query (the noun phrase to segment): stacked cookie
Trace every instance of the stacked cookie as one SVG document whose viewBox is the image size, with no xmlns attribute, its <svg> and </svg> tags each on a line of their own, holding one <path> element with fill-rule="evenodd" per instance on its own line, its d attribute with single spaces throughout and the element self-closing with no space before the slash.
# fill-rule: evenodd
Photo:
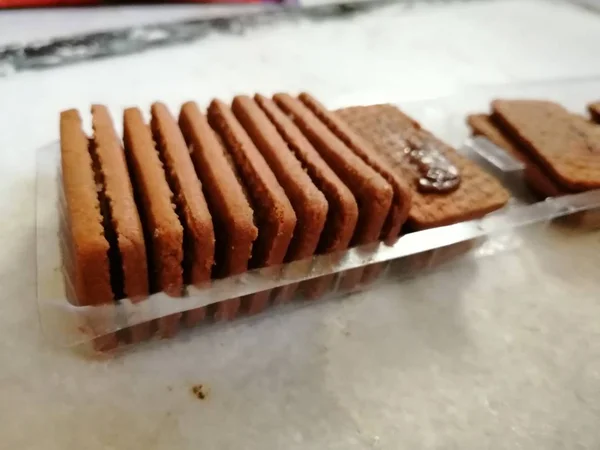
<svg viewBox="0 0 600 450">
<path fill-rule="evenodd" d="M 600 126 L 594 124 L 586 118 L 570 112 L 557 103 L 537 100 L 496 100 L 491 103 L 491 114 L 476 114 L 469 116 L 467 120 L 473 134 L 484 137 L 505 150 L 524 164 L 525 180 L 533 192 L 542 198 L 580 192 L 592 189 L 600 188 Z M 598 104 L 591 104 L 588 109 L 594 118 L 598 110 Z"/>
<path fill-rule="evenodd" d="M 177 121 L 163 103 L 153 104 L 149 125 L 136 107 L 125 110 L 123 143 L 118 137 L 105 107 L 92 106 L 93 138 L 85 136 L 77 110 L 63 111 L 60 121 L 63 189 L 65 194 L 66 238 L 65 266 L 73 287 L 69 297 L 77 305 L 109 304 L 127 297 L 136 302 L 160 290 L 174 297 L 180 296 L 186 285 L 201 285 L 211 279 L 227 277 L 253 269 L 295 261 L 381 240 L 393 243 L 403 232 L 439 226 L 479 217 L 505 205 L 509 195 L 498 182 L 397 109 L 388 105 L 348 108 L 332 113 L 310 95 L 277 94 L 273 98 L 237 96 L 230 105 L 214 99 L 204 114 L 195 103 L 184 103 Z M 327 290 L 332 277 L 324 278 L 231 300 L 131 327 L 127 339 L 134 342 L 145 339 L 156 331 L 162 336 L 173 336 L 182 321 L 191 326 L 209 317 L 218 320 L 259 312 L 273 301 L 287 301 L 300 290 L 314 298 Z M 374 271 L 363 273 L 362 268 L 344 275 L 346 289 L 373 277 Z M 107 336 L 107 348 L 117 336 Z"/>
</svg>

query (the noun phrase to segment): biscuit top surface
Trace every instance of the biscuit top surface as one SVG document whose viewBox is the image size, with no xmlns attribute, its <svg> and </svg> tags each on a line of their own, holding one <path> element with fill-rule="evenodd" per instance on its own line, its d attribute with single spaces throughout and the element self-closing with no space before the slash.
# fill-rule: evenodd
<svg viewBox="0 0 600 450">
<path fill-rule="evenodd" d="M 500 121 L 517 140 L 563 184 L 573 189 L 584 189 L 600 187 L 600 128 L 573 114 L 558 104 L 546 101 L 534 100 L 494 100 L 492 104 L 494 118 Z"/>
<path fill-rule="evenodd" d="M 254 98 L 256 102 L 272 122 L 289 147 L 304 164 L 307 171 L 315 183 L 326 197 L 330 213 L 328 220 L 335 222 L 337 228 L 330 223 L 329 227 L 332 228 L 332 239 L 323 241 L 322 251 L 326 252 L 338 250 L 347 246 L 353 234 L 358 216 L 358 207 L 353 194 L 321 156 L 291 119 L 277 106 L 273 100 L 257 93 Z"/>
<path fill-rule="evenodd" d="M 221 210 L 226 227 L 241 228 L 249 230 L 252 236 L 256 237 L 257 231 L 254 225 L 253 212 L 242 186 L 227 156 L 223 145 L 215 131 L 211 128 L 205 115 L 201 113 L 197 105 L 193 102 L 187 102 L 182 107 L 180 115 L 180 124 L 190 142 L 190 148 L 192 159 L 197 159 L 200 166 L 198 170 L 202 170 L 203 182 L 214 197 L 214 208 Z"/>
<path fill-rule="evenodd" d="M 279 109 L 272 99 L 256 94 L 255 100 L 272 122 L 288 144 L 293 148 L 297 155 L 305 161 L 310 161 L 311 169 L 321 181 L 328 186 L 322 188 L 336 193 L 343 202 L 348 203 L 355 203 L 354 197 L 349 189 L 339 178 L 327 163 L 323 159 L 304 135 L 295 125 L 292 120 Z"/>
<path fill-rule="evenodd" d="M 114 128 L 112 120 L 106 107 L 102 105 L 93 105 L 91 109 L 96 150 L 104 178 L 106 195 L 110 202 L 114 225 L 116 233 L 127 241 L 132 242 L 137 246 L 143 245 L 143 231 L 133 195 L 133 191 L 126 163 L 122 144 Z M 119 240 L 121 245 L 123 240 Z"/>
<path fill-rule="evenodd" d="M 216 98 L 211 103 L 208 110 L 209 118 L 219 126 L 223 138 L 229 146 L 241 171 L 247 172 L 244 176 L 250 195 L 255 203 L 267 202 L 261 205 L 271 209 L 271 213 L 277 220 L 282 222 L 296 221 L 296 217 L 290 202 L 271 169 L 246 132 L 237 120 L 229 107 Z"/>
<path fill-rule="evenodd" d="M 173 232 L 182 233 L 182 227 L 175 211 L 175 206 L 172 200 L 172 193 L 167 183 L 164 170 L 154 143 L 151 131 L 144 121 L 141 111 L 137 108 L 127 108 L 124 113 L 124 131 L 126 146 L 126 151 L 130 152 L 135 168 L 135 176 L 141 192 L 147 218 L 151 223 L 152 233 L 156 235 Z"/>
<path fill-rule="evenodd" d="M 306 106 L 299 100 L 284 93 L 279 93 L 273 96 L 275 101 L 288 115 L 292 116 L 297 123 L 302 124 L 306 132 L 311 135 L 314 139 L 324 143 L 328 150 L 328 156 L 324 157 L 330 165 L 335 164 L 339 170 L 347 175 L 346 184 L 349 185 L 351 181 L 355 185 L 357 193 L 367 196 L 369 191 L 382 193 L 381 197 L 388 197 L 392 192 L 391 186 L 371 167 L 350 149 Z M 372 201 L 379 201 L 379 198 L 373 198 Z"/>
<path fill-rule="evenodd" d="M 75 245 L 79 248 L 92 250 L 108 251 L 109 245 L 104 235 L 103 222 L 101 214 L 91 156 L 88 151 L 88 139 L 82 129 L 81 119 L 77 110 L 71 109 L 60 113 L 61 157 L 63 179 L 63 184 L 73 238 Z"/>
<path fill-rule="evenodd" d="M 164 104 L 158 102 L 153 104 L 151 109 L 153 125 L 157 130 L 161 140 L 166 165 L 165 169 L 171 176 L 179 191 L 177 195 L 182 199 L 183 211 L 188 222 L 187 226 L 198 238 L 202 239 L 206 237 L 206 233 L 212 234 L 212 223 L 210 214 L 201 188 L 201 184 L 194 169 L 187 146 L 176 121 Z"/>
<path fill-rule="evenodd" d="M 365 139 L 382 155 L 393 170 L 401 173 L 405 179 L 412 180 L 413 196 L 409 219 L 414 228 L 420 229 L 449 224 L 478 217 L 501 207 L 509 200 L 509 194 L 497 180 L 428 132 L 415 126 L 416 122 L 392 105 L 374 105 L 368 106 L 345 108 L 337 111 L 337 114 Z M 447 193 L 428 193 L 420 192 L 415 184 L 419 177 L 419 172 L 415 165 L 407 159 L 404 151 L 406 139 L 416 139 L 438 150 L 460 170 L 462 181 L 455 191 Z"/>
<path fill-rule="evenodd" d="M 316 99 L 307 93 L 302 93 L 299 97 L 301 101 L 329 127 L 346 145 L 357 153 L 362 159 L 379 173 L 393 188 L 397 197 L 394 201 L 403 203 L 409 206 L 410 202 L 410 192 L 406 182 L 397 174 L 393 172 L 387 167 L 384 159 L 375 151 L 371 147 L 370 143 L 364 139 L 334 113 L 329 111 Z"/>
<path fill-rule="evenodd" d="M 300 162 L 289 149 L 287 144 L 281 136 L 273 124 L 254 100 L 247 96 L 238 96 L 233 99 L 232 109 L 240 121 L 245 124 L 246 128 L 256 141 L 260 141 L 263 153 L 284 189 L 297 210 L 319 208 L 326 205 L 326 201 L 320 190 L 315 186 L 310 177 L 303 168 Z"/>
</svg>

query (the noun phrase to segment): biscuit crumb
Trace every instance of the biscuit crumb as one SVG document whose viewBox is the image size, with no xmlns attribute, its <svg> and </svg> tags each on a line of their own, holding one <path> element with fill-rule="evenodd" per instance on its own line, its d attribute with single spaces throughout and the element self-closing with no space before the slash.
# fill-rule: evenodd
<svg viewBox="0 0 600 450">
<path fill-rule="evenodd" d="M 204 385 L 200 384 L 199 384 L 192 386 L 192 392 L 197 399 L 203 400 L 205 399 L 207 395 L 207 391 Z"/>
</svg>

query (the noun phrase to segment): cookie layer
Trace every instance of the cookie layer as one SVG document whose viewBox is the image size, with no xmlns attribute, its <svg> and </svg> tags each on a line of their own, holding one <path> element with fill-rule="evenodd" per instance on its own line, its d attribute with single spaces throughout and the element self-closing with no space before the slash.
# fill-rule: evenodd
<svg viewBox="0 0 600 450">
<path fill-rule="evenodd" d="M 73 285 L 74 292 L 70 299 L 80 305 L 89 305 L 112 304 L 115 299 L 111 285 L 109 253 L 110 247 L 105 235 L 92 158 L 89 152 L 88 139 L 82 129 L 81 119 L 77 110 L 67 110 L 60 114 L 60 136 L 62 181 L 65 204 L 66 238 L 69 275 Z M 96 340 L 94 345 L 97 350 L 110 350 L 118 345 L 115 333 L 111 333 Z"/>
<path fill-rule="evenodd" d="M 591 124 L 573 115 L 560 105 L 551 102 L 535 100 L 494 100 L 492 104 L 492 118 L 516 141 L 521 145 L 548 171 L 557 182 L 573 191 L 581 191 L 600 187 L 600 127 Z"/>
<path fill-rule="evenodd" d="M 551 176 L 530 157 L 526 151 L 508 137 L 502 131 L 493 121 L 489 115 L 485 114 L 476 114 L 468 116 L 467 121 L 472 130 L 473 135 L 485 137 L 493 143 L 506 151 L 511 155 L 525 164 L 524 177 L 529 187 L 538 195 L 543 198 L 553 196 L 561 195 L 567 193 L 566 189 L 553 180 Z"/>
<path fill-rule="evenodd" d="M 301 163 L 290 150 L 286 142 L 278 132 L 276 128 L 254 100 L 246 96 L 236 96 L 233 101 L 231 109 L 256 146 L 275 175 L 278 181 L 285 192 L 294 210 L 297 220 L 295 231 L 285 258 L 286 262 L 296 261 L 312 255 L 316 250 L 327 216 L 328 204 L 324 195 L 315 185 Z"/>
<path fill-rule="evenodd" d="M 172 192 L 166 180 L 164 169 L 155 146 L 150 129 L 144 121 L 141 111 L 136 108 L 129 108 L 124 111 L 124 138 L 125 152 L 145 234 L 148 259 L 150 288 L 152 292 L 163 291 L 172 296 L 180 296 L 183 288 L 183 228 L 175 211 Z M 164 337 L 176 334 L 179 315 L 159 319 L 159 331 Z"/>
<path fill-rule="evenodd" d="M 407 222 L 411 229 L 417 230 L 446 225 L 479 217 L 503 207 L 509 199 L 509 194 L 497 180 L 466 158 L 458 154 L 454 149 L 437 139 L 430 133 L 420 128 L 417 123 L 392 105 L 375 105 L 371 106 L 345 108 L 337 111 L 338 115 L 361 136 L 370 143 L 377 152 L 384 157 L 392 170 L 402 174 L 404 179 L 413 180 L 411 187 L 413 189 L 412 204 Z M 419 192 L 416 185 L 419 175 L 418 169 L 411 164 L 405 156 L 404 151 L 408 138 L 438 150 L 454 165 L 460 170 L 462 180 L 457 190 L 445 194 Z"/>
<path fill-rule="evenodd" d="M 102 176 L 106 201 L 116 248 L 118 255 L 114 264 L 121 264 L 117 275 L 122 278 L 121 294 L 135 303 L 146 297 L 149 293 L 147 261 L 143 230 L 134 197 L 122 143 L 116 132 L 111 118 L 107 108 L 102 105 L 93 105 L 91 109 L 93 130 L 94 130 L 92 155 L 97 161 L 98 169 Z M 146 338 L 149 334 L 146 324 L 140 324 L 129 329 L 131 341 L 138 342 Z"/>
<path fill-rule="evenodd" d="M 398 237 L 403 224 L 407 219 L 411 203 L 411 193 L 408 185 L 400 174 L 394 173 L 383 158 L 371 147 L 370 143 L 360 136 L 337 115 L 327 110 L 318 100 L 306 93 L 301 93 L 299 98 L 324 124 L 357 155 L 387 181 L 393 190 L 393 200 L 380 237 L 383 240 L 392 240 Z"/>
<path fill-rule="evenodd" d="M 352 193 L 323 159 L 308 140 L 290 118 L 271 99 L 257 94 L 254 99 L 271 121 L 290 149 L 302 164 L 304 168 L 315 184 L 324 195 L 329 205 L 328 214 L 318 247 L 316 248 L 317 253 L 328 253 L 342 250 L 348 247 L 356 226 L 358 217 L 358 206 Z M 312 280 L 302 283 L 302 289 L 308 297 L 316 297 L 323 293 L 331 284 L 334 276 L 328 276 L 316 280 Z M 282 293 L 283 297 L 291 297 L 292 293 Z M 288 291 L 293 291 L 296 286 L 292 286 Z"/>
<path fill-rule="evenodd" d="M 254 245 L 253 253 L 250 263 L 250 268 L 264 267 L 279 264 L 283 262 L 294 231 L 297 219 L 290 201 L 263 157 L 229 108 L 219 100 L 213 100 L 208 109 L 208 116 L 209 122 L 222 138 L 251 199 L 255 220 L 259 233 Z M 261 293 L 246 299 L 246 308 L 249 313 L 255 313 L 265 308 L 268 302 L 268 293 Z"/>
<path fill-rule="evenodd" d="M 286 94 L 276 94 L 273 99 L 283 111 L 290 116 L 298 127 L 311 142 L 323 158 L 352 192 L 357 202 L 359 209 L 359 215 L 357 224 L 351 244 L 360 245 L 377 241 L 382 233 L 383 226 L 391 206 L 393 195 L 393 191 L 390 185 L 381 176 L 350 149 L 317 117 L 299 100 Z"/>
<path fill-rule="evenodd" d="M 190 155 L 201 180 L 207 203 L 213 219 L 216 240 L 215 255 L 215 265 L 212 276 L 220 278 L 246 272 L 251 256 L 253 243 L 259 234 L 254 224 L 253 211 L 247 198 L 242 184 L 219 137 L 210 126 L 205 115 L 201 113 L 196 104 L 191 101 L 182 106 L 179 118 L 179 125 L 189 146 Z M 230 299 L 213 306 L 213 314 L 216 320 L 231 320 L 238 314 L 240 299 Z"/>
<path fill-rule="evenodd" d="M 352 193 L 320 155 L 291 119 L 286 116 L 273 100 L 257 94 L 254 99 L 271 121 L 292 152 L 301 163 L 313 182 L 324 195 L 328 203 L 328 216 L 316 252 L 321 253 L 327 253 L 341 250 L 347 248 L 354 232 L 358 217 L 358 206 Z"/>
<path fill-rule="evenodd" d="M 164 164 L 167 181 L 174 196 L 176 210 L 184 230 L 184 256 L 183 271 L 184 283 L 188 284 L 197 285 L 210 280 L 214 260 L 215 242 L 212 219 L 202 191 L 202 186 L 195 172 L 186 143 L 175 120 L 165 105 L 161 103 L 154 103 L 151 109 L 152 116 L 151 126 L 160 157 Z M 203 319 L 205 315 L 205 307 L 186 312 L 185 319 L 187 325 L 192 325 Z"/>
</svg>

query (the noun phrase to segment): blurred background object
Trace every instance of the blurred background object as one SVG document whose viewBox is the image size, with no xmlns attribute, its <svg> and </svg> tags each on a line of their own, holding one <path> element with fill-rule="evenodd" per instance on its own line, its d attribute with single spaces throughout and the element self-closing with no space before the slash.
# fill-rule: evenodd
<svg viewBox="0 0 600 450">
<path fill-rule="evenodd" d="M 46 68 L 105 57 L 135 53 L 153 48 L 196 40 L 215 32 L 239 34 L 250 28 L 285 20 L 334 17 L 391 3 L 384 0 L 348 0 L 344 1 L 326 0 L 287 0 L 265 1 L 245 0 L 241 2 L 233 2 L 229 0 L 211 0 L 212 4 L 192 5 L 175 4 L 163 5 L 137 5 L 125 4 L 117 5 L 112 1 L 103 3 L 111 5 L 92 9 L 78 8 L 6 11 L 0 18 L 0 77 L 26 70 Z M 4 0 L 4 4 L 58 3 L 50 0 Z M 40 23 L 40 27 L 30 27 L 33 19 Z M 83 4 L 93 4 L 96 0 L 83 0 Z M 78 0 L 67 0 L 63 3 L 75 4 Z M 11 27 L 16 33 L 7 32 Z M 407 0 L 399 3 L 411 4 Z"/>
<path fill-rule="evenodd" d="M 126 1 L 104 0 L 0 0 L 0 8 L 20 8 L 43 7 L 85 6 L 96 5 L 113 5 L 117 3 L 125 4 L 138 3 L 259 3 L 264 0 L 180 0 L 176 2 L 146 2 Z M 270 1 L 277 2 L 280 0 L 265 0 Z"/>
</svg>

